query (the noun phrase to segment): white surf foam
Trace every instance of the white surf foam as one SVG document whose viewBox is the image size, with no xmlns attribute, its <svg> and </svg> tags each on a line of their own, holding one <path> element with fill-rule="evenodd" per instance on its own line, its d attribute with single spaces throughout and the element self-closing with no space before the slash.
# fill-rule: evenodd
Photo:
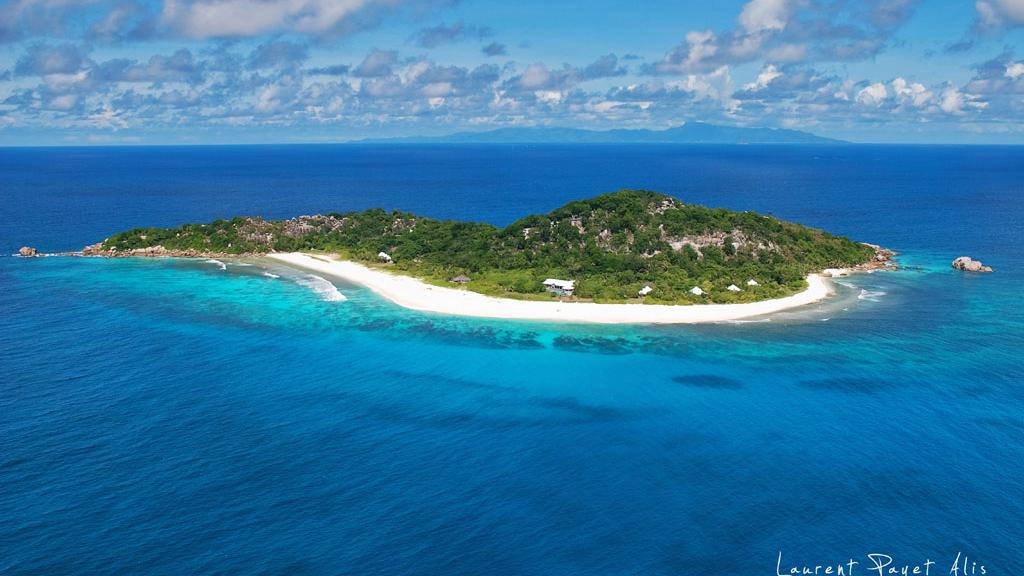
<svg viewBox="0 0 1024 576">
<path fill-rule="evenodd" d="M 279 275 L 264 271 L 262 275 L 269 278 L 276 279 L 280 278 L 280 276 Z"/>
<path fill-rule="evenodd" d="M 879 301 L 879 298 L 886 295 L 887 293 L 883 291 L 870 291 L 863 288 L 857 298 L 860 300 L 867 300 L 876 302 Z"/>
<path fill-rule="evenodd" d="M 319 276 L 310 274 L 296 278 L 296 282 L 303 286 L 307 287 L 320 296 L 322 300 L 330 302 L 338 302 L 348 300 L 334 285 L 327 280 Z"/>
<path fill-rule="evenodd" d="M 221 270 L 226 270 L 227 267 L 226 264 L 218 260 L 214 259 L 208 259 L 204 262 L 217 265 Z"/>
</svg>

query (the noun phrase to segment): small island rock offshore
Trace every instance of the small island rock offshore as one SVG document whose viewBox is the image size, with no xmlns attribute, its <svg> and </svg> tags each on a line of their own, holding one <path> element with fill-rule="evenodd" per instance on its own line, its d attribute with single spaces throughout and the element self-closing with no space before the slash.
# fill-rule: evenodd
<svg viewBox="0 0 1024 576">
<path fill-rule="evenodd" d="M 632 304 L 737 304 L 780 300 L 825 286 L 816 274 L 824 270 L 869 270 L 893 268 L 892 251 L 757 213 L 708 208 L 650 191 L 624 190 L 568 204 L 547 214 L 527 216 L 501 229 L 490 224 L 438 220 L 398 211 L 372 210 L 298 217 L 278 222 L 245 216 L 169 229 L 141 228 L 119 233 L 82 251 L 84 255 L 113 257 L 144 256 L 217 257 L 273 255 L 292 264 L 351 264 L 370 273 L 411 277 L 440 288 L 495 297 L 489 300 L 531 300 L 551 303 Z M 363 280 L 353 267 L 340 275 Z"/>
<path fill-rule="evenodd" d="M 968 256 L 960 256 L 953 260 L 952 267 L 955 269 L 967 272 L 993 272 L 993 269 L 989 266 L 984 265 L 981 261 L 975 260 Z"/>
</svg>

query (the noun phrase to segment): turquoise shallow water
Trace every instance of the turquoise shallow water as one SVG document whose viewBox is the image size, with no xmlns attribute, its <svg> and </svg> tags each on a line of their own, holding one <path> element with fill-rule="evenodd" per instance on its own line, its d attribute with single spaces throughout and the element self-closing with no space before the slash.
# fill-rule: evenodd
<svg viewBox="0 0 1024 576">
<path fill-rule="evenodd" d="M 873 148 L 834 161 L 851 169 L 839 179 L 835 162 L 809 176 L 791 151 L 718 151 L 720 205 L 756 202 L 735 194 L 737 166 L 754 174 L 758 165 L 786 166 L 794 219 L 863 230 L 861 237 L 901 249 L 909 270 L 845 278 L 835 299 L 763 322 L 671 327 L 557 325 L 464 319 L 406 312 L 361 288 L 334 281 L 345 302 L 301 272 L 255 261 L 119 260 L 0 258 L 0 519 L 0 573 L 531 574 L 773 574 L 779 552 L 793 565 L 860 562 L 855 573 L 866 574 L 866 553 L 886 553 L 900 565 L 936 561 L 932 574 L 947 574 L 958 551 L 987 566 L 989 574 L 1018 574 L 1024 567 L 1020 528 L 1024 523 L 1024 295 L 1021 290 L 1021 164 L 987 153 L 958 163 L 939 149 L 906 154 L 903 179 Z M 130 206 L 119 217 L 149 212 L 185 219 L 198 208 L 150 187 L 149 197 L 117 193 L 117 176 L 88 176 L 99 158 L 80 168 L 77 189 L 62 198 L 86 213 L 114 197 Z M 104 234 L 105 216 L 47 227 L 44 213 L 22 210 L 0 240 L 16 247 L 34 229 L 41 248 L 61 249 Z M 528 173 L 577 155 L 582 166 L 598 163 L 591 148 L 508 153 Z M 849 187 L 828 191 L 832 180 L 868 190 L 888 181 L 905 200 L 861 213 Z M 997 265 L 994 276 L 954 274 L 947 261 L 961 250 Z M 1 174 L 28 198 L 41 194 L 23 158 Z M 715 173 L 701 150 L 665 150 L 654 166 L 690 161 Z M 451 181 L 446 163 L 432 172 L 394 173 L 395 182 Z M 505 189 L 530 210 L 540 210 L 527 178 Z M 459 191 L 509 172 L 492 168 L 469 174 Z M 271 186 L 249 201 L 273 207 L 286 192 Z M 353 162 L 334 150 L 339 178 L 353 178 Z M 446 203 L 457 192 L 432 196 L 438 212 L 461 210 Z M 194 162 L 214 152 L 183 151 L 177 162 Z M 485 152 L 450 150 L 453 163 Z M 578 190 L 599 185 L 577 172 Z M 309 191 L 295 192 L 296 204 L 313 203 Z M 146 166 L 154 181 L 170 177 L 162 169 Z M 375 204 L 381 197 L 369 195 L 343 202 Z M 620 166 L 624 180 L 645 177 Z"/>
</svg>

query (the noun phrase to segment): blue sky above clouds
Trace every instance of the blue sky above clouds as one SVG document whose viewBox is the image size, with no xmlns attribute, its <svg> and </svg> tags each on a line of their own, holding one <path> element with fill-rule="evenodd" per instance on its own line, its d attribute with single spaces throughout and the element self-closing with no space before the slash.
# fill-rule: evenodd
<svg viewBox="0 0 1024 576">
<path fill-rule="evenodd" d="M 0 5 L 0 144 L 309 142 L 537 125 L 571 126 L 598 129 L 626 127 L 663 128 L 694 120 L 733 125 L 787 127 L 864 142 L 933 142 L 1024 143 L 1024 0 L 771 0 L 683 2 L 416 0 L 1 0 Z"/>
</svg>

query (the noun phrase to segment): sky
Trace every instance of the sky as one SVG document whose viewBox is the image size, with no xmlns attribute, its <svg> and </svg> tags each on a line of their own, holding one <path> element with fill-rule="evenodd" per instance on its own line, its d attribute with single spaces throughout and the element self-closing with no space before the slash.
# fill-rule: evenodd
<svg viewBox="0 0 1024 576">
<path fill-rule="evenodd" d="M 694 121 L 739 126 L 792 128 L 856 142 L 1024 144 L 1024 0 L 783 0 L 715 1 L 367 0 L 0 0 L 0 145 L 177 144 L 327 142 L 530 126 L 663 129 Z"/>
</svg>

